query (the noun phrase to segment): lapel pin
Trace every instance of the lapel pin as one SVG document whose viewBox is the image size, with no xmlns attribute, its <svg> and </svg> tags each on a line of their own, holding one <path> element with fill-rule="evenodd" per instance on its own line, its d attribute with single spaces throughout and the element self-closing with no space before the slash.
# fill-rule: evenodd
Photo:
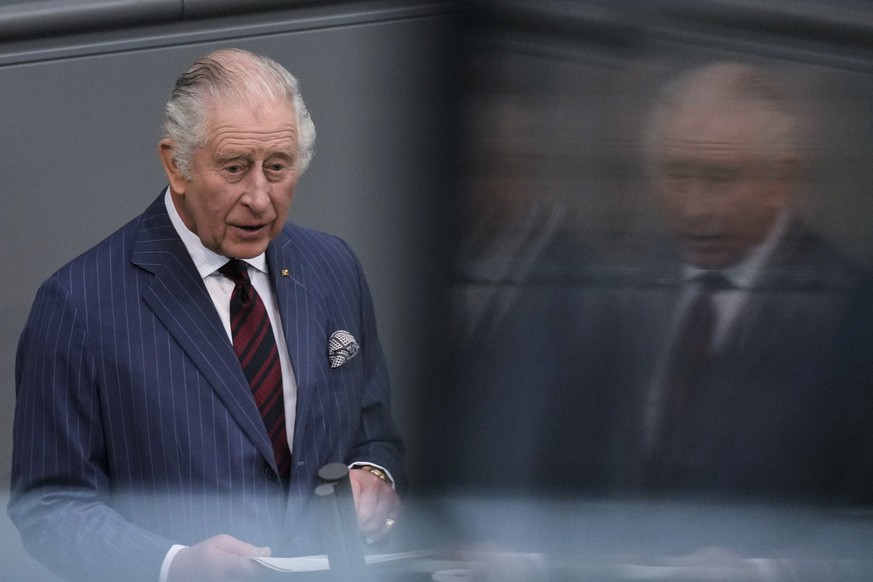
<svg viewBox="0 0 873 582">
<path fill-rule="evenodd" d="M 281 275 L 284 277 L 288 277 L 289 275 L 289 269 L 285 268 L 281 269 Z"/>
</svg>

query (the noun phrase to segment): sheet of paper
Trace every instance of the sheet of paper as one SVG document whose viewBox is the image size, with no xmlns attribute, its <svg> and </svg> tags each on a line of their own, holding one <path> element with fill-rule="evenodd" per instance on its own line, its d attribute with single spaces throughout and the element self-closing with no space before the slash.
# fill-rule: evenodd
<svg viewBox="0 0 873 582">
<path fill-rule="evenodd" d="M 307 572 L 324 571 L 329 569 L 328 559 L 326 555 L 314 555 L 298 557 L 260 557 L 251 559 L 271 569 L 284 572 Z M 365 556 L 365 561 L 367 565 L 377 564 L 409 559 L 414 559 L 429 556 L 435 553 L 430 550 L 385 554 L 374 554 Z"/>
</svg>

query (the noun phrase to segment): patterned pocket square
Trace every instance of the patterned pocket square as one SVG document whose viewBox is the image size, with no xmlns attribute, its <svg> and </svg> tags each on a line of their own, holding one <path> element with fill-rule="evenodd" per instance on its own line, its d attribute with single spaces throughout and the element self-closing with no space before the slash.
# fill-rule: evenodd
<svg viewBox="0 0 873 582">
<path fill-rule="evenodd" d="M 356 340 L 348 331 L 342 330 L 338 330 L 331 335 L 328 346 L 328 352 L 331 368 L 337 368 L 343 365 L 357 355 L 360 349 Z"/>
</svg>

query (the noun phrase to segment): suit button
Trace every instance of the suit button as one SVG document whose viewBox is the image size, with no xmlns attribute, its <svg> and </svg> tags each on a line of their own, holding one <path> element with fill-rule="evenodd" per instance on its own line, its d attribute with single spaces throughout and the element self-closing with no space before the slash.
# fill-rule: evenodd
<svg viewBox="0 0 873 582">
<path fill-rule="evenodd" d="M 270 467 L 268 465 L 265 470 L 265 474 L 267 478 L 271 480 L 275 480 L 277 479 L 277 475 L 275 471 Z"/>
</svg>

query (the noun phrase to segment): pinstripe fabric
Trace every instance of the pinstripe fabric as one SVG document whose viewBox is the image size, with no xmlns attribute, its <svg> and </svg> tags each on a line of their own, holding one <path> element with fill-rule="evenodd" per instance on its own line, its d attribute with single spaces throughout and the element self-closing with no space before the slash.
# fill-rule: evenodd
<svg viewBox="0 0 873 582">
<path fill-rule="evenodd" d="M 239 363 L 207 293 L 159 198 L 145 213 L 55 273 L 41 286 L 19 344 L 16 369 L 17 400 L 15 416 L 12 494 L 8 510 L 29 552 L 63 577 L 85 580 L 156 580 L 165 553 L 172 543 L 191 544 L 218 533 L 227 533 L 257 545 L 271 545 L 275 555 L 320 551 L 311 501 L 318 468 L 328 462 L 370 461 L 388 467 L 403 489 L 402 446 L 390 417 L 388 382 L 368 290 L 357 260 L 341 239 L 289 224 L 270 246 L 266 257 L 299 390 L 293 456 L 295 464 L 291 483 L 277 481 L 271 444 Z M 361 354 L 340 368 L 330 369 L 327 354 L 328 337 L 338 329 L 348 329 L 361 345 Z"/>
</svg>

